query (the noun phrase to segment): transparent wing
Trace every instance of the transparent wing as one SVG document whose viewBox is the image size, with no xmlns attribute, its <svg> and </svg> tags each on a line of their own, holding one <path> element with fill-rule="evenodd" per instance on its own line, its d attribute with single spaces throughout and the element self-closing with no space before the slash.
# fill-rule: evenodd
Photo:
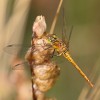
<svg viewBox="0 0 100 100">
<path fill-rule="evenodd" d="M 30 46 L 30 45 L 17 44 L 9 44 L 11 45 L 6 45 L 8 46 L 4 47 L 4 50 L 3 48 L 4 52 L 6 52 L 10 54 L 14 54 L 14 55 L 18 54 L 19 51 L 23 53 L 25 53 L 28 49 Z"/>
<path fill-rule="evenodd" d="M 12 70 L 22 70 L 26 69 L 27 66 L 25 66 L 29 64 L 28 63 L 27 61 L 22 61 L 24 62 L 20 62 L 16 64 L 11 67 Z"/>
<path fill-rule="evenodd" d="M 9 44 L 11 45 L 6 45 L 8 46 L 4 47 L 4 50 L 3 48 L 4 52 L 8 53 L 9 54 L 17 55 L 19 51 L 20 53 L 20 54 L 24 56 L 29 48 L 32 46 L 30 45 L 26 44 L 28 45 L 18 44 Z M 24 68 L 27 63 L 28 65 L 28 62 L 26 61 L 22 61 L 20 62 L 20 61 L 15 64 L 11 65 L 11 69 L 16 70 L 21 70 L 26 69 Z M 49 49 L 53 46 L 49 45 L 45 45 L 47 46 L 43 49 L 45 50 Z M 36 50 L 34 50 L 34 45 L 33 47 L 33 51 L 31 52 L 36 52 Z M 54 54 L 52 54 L 51 56 L 52 58 Z M 39 46 L 41 45 L 36 45 Z M 35 45 L 35 47 L 36 47 L 36 46 Z M 24 66 L 24 67 L 23 68 L 23 66 Z"/>
<path fill-rule="evenodd" d="M 17 54 L 19 51 L 23 53 L 25 52 L 26 54 L 26 51 L 32 46 L 30 45 L 15 44 L 9 44 L 11 45 L 6 45 L 8 46 L 4 47 L 4 50 L 3 48 L 4 52 L 6 52 L 10 54 Z M 52 47 L 51 45 L 45 45 L 47 46 L 43 49 L 46 50 Z M 41 45 L 36 45 L 39 47 Z M 35 52 L 35 51 L 36 50 L 32 51 Z M 34 50 L 34 45 L 33 48 Z M 36 46 L 35 45 L 35 47 L 36 47 Z"/>
<path fill-rule="evenodd" d="M 63 18 L 62 25 L 63 23 L 62 28 L 62 41 L 66 44 L 67 48 L 68 52 L 69 50 L 69 46 L 70 40 L 72 33 L 73 30 L 73 26 L 68 25 L 68 21 L 66 17 L 64 7 L 63 8 L 63 12 L 62 16 Z M 67 38 L 67 36 L 68 36 L 68 37 Z"/>
<path fill-rule="evenodd" d="M 67 44 L 67 49 L 69 52 L 69 45 L 72 33 L 73 29 L 73 26 L 71 26 L 69 34 L 69 36 Z"/>
</svg>

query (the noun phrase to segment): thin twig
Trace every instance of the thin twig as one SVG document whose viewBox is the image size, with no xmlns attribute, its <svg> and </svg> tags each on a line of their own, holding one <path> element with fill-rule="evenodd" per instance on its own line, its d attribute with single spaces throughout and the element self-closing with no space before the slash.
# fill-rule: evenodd
<svg viewBox="0 0 100 100">
<path fill-rule="evenodd" d="M 60 0 L 60 2 L 58 6 L 58 8 L 55 15 L 53 22 L 51 26 L 51 28 L 49 33 L 52 34 L 53 34 L 56 23 L 56 22 L 58 18 L 59 13 L 63 0 Z"/>
</svg>

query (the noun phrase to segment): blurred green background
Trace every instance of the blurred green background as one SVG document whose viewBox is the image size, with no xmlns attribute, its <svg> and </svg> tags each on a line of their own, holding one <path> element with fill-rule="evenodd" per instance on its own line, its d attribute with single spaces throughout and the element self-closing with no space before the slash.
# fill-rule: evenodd
<svg viewBox="0 0 100 100">
<path fill-rule="evenodd" d="M 24 56 L 23 52 L 20 52 L 20 56 L 16 57 L 17 56 L 10 55 L 4 52 L 3 49 L 6 45 L 11 44 L 23 44 L 23 46 L 26 44 L 30 44 L 32 32 L 32 26 L 36 16 L 41 15 L 45 16 L 47 24 L 47 32 L 49 32 L 57 7 L 59 3 L 59 0 L 0 0 L 0 54 L 0 100 L 31 100 L 31 91 L 30 89 L 30 93 L 25 91 L 27 91 L 27 86 L 29 89 L 30 85 L 30 80 L 27 74 L 26 75 L 27 71 L 12 71 L 11 68 L 12 65 L 17 63 L 21 61 Z M 74 27 L 69 46 L 70 53 L 75 61 L 77 62 L 80 67 L 93 82 L 95 84 L 97 79 L 99 78 L 100 64 L 100 11 L 99 13 L 100 7 L 100 1 L 98 0 L 64 0 L 63 5 L 65 9 L 65 14 L 67 17 L 67 23 L 69 26 L 73 25 Z M 81 76 L 76 70 L 65 58 L 61 57 L 54 57 L 53 60 L 58 63 L 58 65 L 61 69 L 61 73 L 54 87 L 45 94 L 49 97 L 54 97 L 58 100 L 86 100 L 86 95 L 82 97 L 84 99 L 80 99 L 79 96 L 81 96 L 82 91 L 85 87 L 88 91 L 91 88 L 88 84 Z M 61 9 L 54 33 L 59 37 L 61 36 L 62 26 L 62 9 Z M 24 99 L 19 99 L 21 98 L 16 96 L 19 94 L 20 96 L 19 91 L 21 91 L 22 95 L 28 94 L 27 95 Z M 94 100 L 100 100 L 99 95 L 98 97 L 99 99 L 92 99 Z M 69 32 L 68 31 L 67 36 L 69 36 Z M 15 51 L 16 53 L 16 48 Z M 17 60 L 14 59 L 16 58 Z"/>
</svg>

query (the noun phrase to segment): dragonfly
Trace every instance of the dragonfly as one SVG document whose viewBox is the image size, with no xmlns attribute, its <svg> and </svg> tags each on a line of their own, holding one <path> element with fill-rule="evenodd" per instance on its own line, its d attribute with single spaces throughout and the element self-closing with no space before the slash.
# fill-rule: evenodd
<svg viewBox="0 0 100 100">
<path fill-rule="evenodd" d="M 48 41 L 58 53 L 60 57 L 62 55 L 63 56 L 73 65 L 82 76 L 89 84 L 92 88 L 94 86 L 87 76 L 86 75 L 77 64 L 73 59 L 70 54 L 69 51 L 69 41 L 67 41 L 67 44 L 65 40 L 66 40 L 65 38 L 63 42 L 61 39 L 60 39 L 54 34 L 53 33 L 55 26 L 58 16 L 58 13 L 60 9 L 61 5 L 63 1 L 64 0 L 60 0 L 60 3 L 57 10 L 56 14 L 54 18 L 54 20 L 52 24 L 51 30 L 50 31 L 50 35 L 48 37 Z M 66 26 L 65 21 L 65 17 L 63 12 L 63 18 L 64 16 L 63 21 L 63 22 Z M 71 35 L 73 27 L 72 27 L 70 32 L 69 39 L 70 40 Z M 65 30 L 64 34 L 66 31 L 66 29 L 63 30 Z M 64 12 L 64 8 L 63 6 L 63 10 Z"/>
<path fill-rule="evenodd" d="M 89 79 L 86 75 L 80 68 L 77 64 L 72 58 L 68 50 L 67 45 L 60 40 L 57 36 L 53 35 L 49 37 L 48 42 L 50 42 L 50 43 L 55 49 L 58 53 L 60 57 L 61 55 L 64 56 L 71 64 L 72 62 L 72 64 L 78 71 L 89 84 L 92 88 L 93 86 L 93 85 Z"/>
</svg>

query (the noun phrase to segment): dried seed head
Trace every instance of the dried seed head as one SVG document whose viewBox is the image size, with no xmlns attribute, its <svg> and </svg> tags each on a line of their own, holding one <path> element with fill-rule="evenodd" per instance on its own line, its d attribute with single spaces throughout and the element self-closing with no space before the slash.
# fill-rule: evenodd
<svg viewBox="0 0 100 100">
<path fill-rule="evenodd" d="M 56 80 L 60 73 L 60 68 L 58 68 L 58 67 L 55 63 L 51 62 L 47 62 L 40 65 L 37 65 L 33 67 L 34 69 L 34 73 L 35 77 L 34 75 L 34 81 L 39 91 L 46 92 L 47 91 L 55 84 Z"/>
<path fill-rule="evenodd" d="M 42 35 L 43 37 L 43 35 L 46 30 L 46 24 L 45 17 L 41 15 L 42 16 L 37 16 L 33 25 L 33 35 L 35 35 L 39 38 L 41 38 Z"/>
<path fill-rule="evenodd" d="M 59 76 L 60 72 L 60 68 L 53 62 L 46 62 L 48 63 L 44 63 L 40 65 L 34 66 L 34 71 L 35 77 L 36 77 L 42 80 L 46 80 L 51 78 L 55 78 Z"/>
<path fill-rule="evenodd" d="M 54 48 L 51 47 L 48 43 L 45 36 L 42 36 L 44 37 L 37 39 L 39 38 L 34 38 L 32 42 L 33 45 L 34 43 L 34 49 L 30 48 L 29 49 L 26 54 L 25 57 L 25 59 L 29 61 L 33 61 L 35 65 L 36 64 L 40 64 L 45 62 L 51 59 L 51 55 L 53 54 Z"/>
<path fill-rule="evenodd" d="M 54 79 L 42 80 L 41 80 L 37 78 L 35 81 L 35 83 L 40 91 L 45 92 L 49 90 L 54 84 L 56 80 Z"/>
</svg>

